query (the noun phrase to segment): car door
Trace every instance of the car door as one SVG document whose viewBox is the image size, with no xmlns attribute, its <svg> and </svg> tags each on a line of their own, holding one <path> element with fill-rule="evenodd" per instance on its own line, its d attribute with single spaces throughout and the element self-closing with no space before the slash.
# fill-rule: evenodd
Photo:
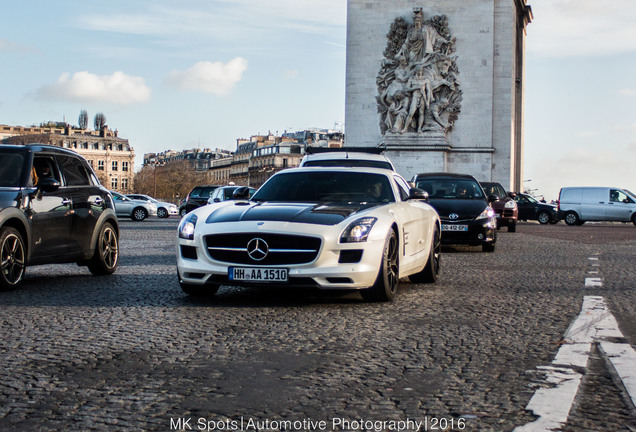
<svg viewBox="0 0 636 432">
<path fill-rule="evenodd" d="M 601 188 L 591 187 L 589 188 L 583 188 L 581 196 L 581 212 L 580 216 L 582 220 L 587 220 L 598 221 L 605 220 L 606 214 L 607 203 L 609 199 L 609 194 L 607 188 Z"/>
<path fill-rule="evenodd" d="M 62 257 L 70 251 L 70 231 L 72 212 L 72 198 L 69 190 L 65 187 L 56 161 L 53 155 L 39 153 L 34 156 L 33 165 L 38 178 L 38 183 L 44 178 L 48 177 L 53 178 L 62 184 L 56 191 L 46 192 L 39 188 L 30 203 L 32 215 L 31 257 L 32 261 L 36 261 L 40 258 L 55 256 Z"/>
<path fill-rule="evenodd" d="M 633 213 L 635 203 L 629 196 L 619 189 L 609 189 L 608 194 L 609 194 L 606 209 L 606 220 L 613 221 L 621 221 L 625 222 L 630 221 Z"/>
<path fill-rule="evenodd" d="M 64 181 L 65 187 L 72 203 L 72 213 L 70 221 L 70 252 L 82 255 L 91 249 L 92 235 L 99 219 L 106 206 L 106 202 L 99 187 L 92 184 L 87 168 L 82 159 L 71 155 L 57 155 L 58 164 Z"/>
<path fill-rule="evenodd" d="M 400 222 L 402 226 L 402 235 L 403 256 L 407 258 L 412 256 L 423 250 L 427 239 L 427 225 L 421 221 L 421 209 L 408 199 L 410 189 L 407 182 L 399 176 L 393 175 L 397 187 L 399 196 L 396 199 L 396 203 L 394 215 Z"/>
<path fill-rule="evenodd" d="M 518 194 L 514 198 L 517 203 L 518 209 L 518 219 L 523 220 L 531 220 L 536 219 L 536 204 L 532 203 L 529 198 Z"/>
<path fill-rule="evenodd" d="M 112 197 L 115 205 L 115 210 L 118 217 L 127 217 L 131 215 L 132 211 L 132 201 L 128 198 L 122 195 L 116 193 L 112 193 Z"/>
</svg>

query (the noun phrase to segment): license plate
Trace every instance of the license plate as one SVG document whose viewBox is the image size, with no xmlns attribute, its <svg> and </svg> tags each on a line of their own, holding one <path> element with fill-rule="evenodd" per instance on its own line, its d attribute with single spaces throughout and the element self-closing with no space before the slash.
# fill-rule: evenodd
<svg viewBox="0 0 636 432">
<path fill-rule="evenodd" d="M 442 227 L 442 231 L 468 231 L 468 226 L 466 225 L 457 225 L 443 224 Z"/>
<path fill-rule="evenodd" d="M 228 270 L 228 279 L 238 281 L 265 282 L 287 282 L 288 278 L 288 269 L 284 268 L 269 268 L 247 267 L 230 267 Z"/>
</svg>

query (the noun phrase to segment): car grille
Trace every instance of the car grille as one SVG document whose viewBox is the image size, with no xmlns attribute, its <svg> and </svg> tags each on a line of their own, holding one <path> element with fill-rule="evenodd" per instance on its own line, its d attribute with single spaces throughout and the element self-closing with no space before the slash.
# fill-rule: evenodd
<svg viewBox="0 0 636 432">
<path fill-rule="evenodd" d="M 321 245 L 321 239 L 316 237 L 281 234 L 257 233 L 241 233 L 239 234 L 217 234 L 205 236 L 204 240 L 210 257 L 215 260 L 230 263 L 256 265 L 278 265 L 301 264 L 310 262 L 317 258 Z M 255 253 L 254 249 L 261 251 Z"/>
</svg>

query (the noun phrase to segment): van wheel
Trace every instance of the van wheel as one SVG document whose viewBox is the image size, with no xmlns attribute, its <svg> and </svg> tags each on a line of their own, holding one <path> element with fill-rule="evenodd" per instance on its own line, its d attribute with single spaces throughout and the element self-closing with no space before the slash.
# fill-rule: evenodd
<svg viewBox="0 0 636 432">
<path fill-rule="evenodd" d="M 12 290 L 18 288 L 22 283 L 26 268 L 25 249 L 22 237 L 18 230 L 12 227 L 2 227 L 0 230 L 0 256 L 1 260 L 0 279 L 0 291 Z"/>
<path fill-rule="evenodd" d="M 636 226 L 636 212 L 632 217 L 632 221 L 635 226 Z"/>
<path fill-rule="evenodd" d="M 578 215 L 574 212 L 570 211 L 565 214 L 564 219 L 565 223 L 568 225 L 572 226 L 580 224 L 579 223 L 579 219 Z"/>
</svg>

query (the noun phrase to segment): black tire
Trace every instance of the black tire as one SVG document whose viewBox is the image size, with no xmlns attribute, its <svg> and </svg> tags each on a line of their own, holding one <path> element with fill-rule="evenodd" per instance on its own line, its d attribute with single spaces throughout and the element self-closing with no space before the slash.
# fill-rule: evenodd
<svg viewBox="0 0 636 432">
<path fill-rule="evenodd" d="M 187 208 L 182 208 L 180 211 L 180 216 L 183 217 L 188 213 L 186 209 Z"/>
<path fill-rule="evenodd" d="M 131 217 L 134 221 L 142 221 L 147 218 L 148 214 L 146 210 L 142 207 L 138 207 L 132 210 Z"/>
<path fill-rule="evenodd" d="M 512 233 L 516 232 L 516 221 L 513 221 L 508 223 L 508 232 L 512 232 Z"/>
<path fill-rule="evenodd" d="M 108 275 L 114 273 L 118 266 L 119 254 L 119 247 L 118 236 L 116 231 L 111 223 L 105 222 L 101 228 L 98 237 L 94 254 L 87 264 L 89 271 L 95 275 Z"/>
<path fill-rule="evenodd" d="M 6 291 L 16 289 L 22 284 L 26 268 L 26 256 L 24 244 L 22 236 L 18 230 L 12 227 L 5 226 L 0 229 L 0 291 Z"/>
<path fill-rule="evenodd" d="M 396 295 L 398 284 L 399 273 L 398 260 L 399 248 L 397 234 L 391 229 L 386 239 L 382 257 L 381 266 L 376 280 L 373 286 L 365 290 L 361 290 L 361 294 L 364 300 L 368 301 L 381 302 L 392 301 Z"/>
<path fill-rule="evenodd" d="M 556 218 L 554 218 L 550 220 L 550 224 L 556 224 L 560 222 L 560 220 L 559 219 L 555 217 Z"/>
<path fill-rule="evenodd" d="M 631 219 L 633 224 L 636 226 L 636 212 L 632 217 L 632 219 Z"/>
<path fill-rule="evenodd" d="M 487 243 L 483 243 L 482 246 L 482 251 L 485 252 L 492 253 L 490 252 L 495 252 L 495 244 L 494 242 L 491 242 Z"/>
<path fill-rule="evenodd" d="M 575 212 L 571 211 L 565 214 L 563 219 L 567 225 L 572 226 L 578 225 L 580 221 L 578 216 Z"/>
<path fill-rule="evenodd" d="M 409 280 L 414 283 L 433 283 L 437 281 L 440 271 L 441 249 L 441 237 L 439 231 L 436 225 L 433 235 L 431 247 L 428 260 L 423 270 L 415 274 L 409 276 Z"/>
<path fill-rule="evenodd" d="M 215 295 L 219 288 L 219 285 L 213 284 L 200 285 L 196 285 L 184 283 L 181 279 L 180 275 L 177 273 L 178 278 L 180 286 L 183 292 L 191 296 L 200 297 L 212 296 Z"/>
<path fill-rule="evenodd" d="M 537 219 L 540 224 L 544 225 L 552 222 L 552 220 L 549 213 L 546 211 L 542 211 L 537 214 Z"/>
<path fill-rule="evenodd" d="M 159 207 L 157 211 L 157 216 L 160 218 L 167 218 L 169 217 L 169 213 L 168 210 L 162 207 Z"/>
</svg>

